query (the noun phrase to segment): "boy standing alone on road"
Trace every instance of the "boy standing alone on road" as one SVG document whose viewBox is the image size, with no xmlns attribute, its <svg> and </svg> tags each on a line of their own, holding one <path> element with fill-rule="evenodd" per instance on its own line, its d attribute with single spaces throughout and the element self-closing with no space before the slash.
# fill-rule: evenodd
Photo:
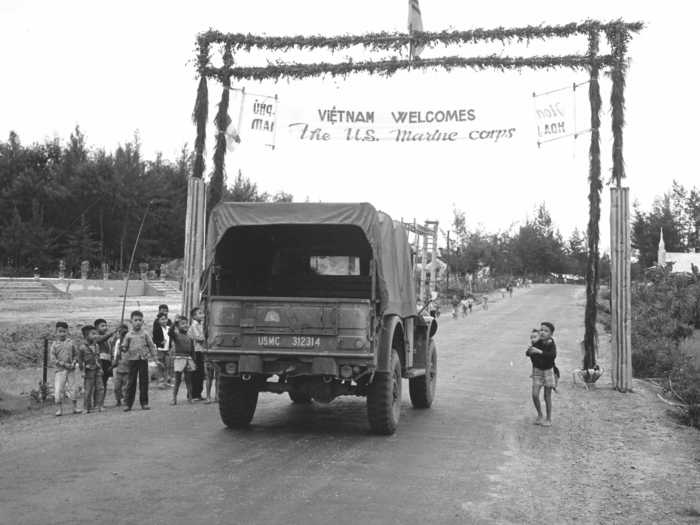
<svg viewBox="0 0 700 525">
<path fill-rule="evenodd" d="M 532 399 L 538 414 L 535 424 L 546 426 L 551 426 L 552 405 L 551 398 L 552 390 L 555 386 L 554 364 L 557 352 L 556 345 L 552 337 L 554 330 L 554 325 L 549 322 L 542 322 L 540 329 L 540 338 L 536 341 L 527 349 L 526 354 L 531 359 L 532 365 Z M 544 386 L 544 396 L 546 408 L 546 420 L 543 420 L 543 416 L 540 401 L 540 391 Z"/>
<path fill-rule="evenodd" d="M 148 365 L 149 357 L 154 357 L 155 347 L 151 335 L 143 329 L 143 313 L 137 310 L 132 312 L 130 317 L 132 327 L 130 331 L 124 338 L 121 344 L 122 349 L 126 351 L 129 364 L 129 369 L 125 411 L 131 411 L 135 398 L 137 380 L 139 384 L 139 400 L 143 410 L 150 410 L 148 405 L 149 399 L 148 394 L 149 380 Z"/>
<path fill-rule="evenodd" d="M 75 383 L 75 369 L 78 359 L 78 351 L 74 343 L 68 336 L 68 325 L 64 322 L 60 321 L 56 323 L 56 339 L 52 344 L 50 352 L 51 357 L 55 364 L 55 372 L 54 395 L 56 407 L 57 407 L 56 416 L 60 416 L 63 414 L 62 407 L 62 401 L 65 394 L 71 399 L 73 406 L 73 413 L 79 413 L 82 411 L 77 408 L 77 403 L 75 395 L 76 386 Z"/>
</svg>

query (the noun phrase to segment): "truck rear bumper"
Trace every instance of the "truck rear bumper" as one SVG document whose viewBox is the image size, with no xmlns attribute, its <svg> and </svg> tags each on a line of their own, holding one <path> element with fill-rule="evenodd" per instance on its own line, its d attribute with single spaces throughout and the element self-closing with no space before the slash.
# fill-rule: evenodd
<svg viewBox="0 0 700 525">
<path fill-rule="evenodd" d="M 205 358 L 209 361 L 217 364 L 221 374 L 231 376 L 245 373 L 254 374 L 276 375 L 284 374 L 290 376 L 313 375 L 340 376 L 340 368 L 344 366 L 359 367 L 363 369 L 374 368 L 375 362 L 373 354 L 350 352 L 337 352 L 319 355 L 318 351 L 278 350 L 262 353 L 257 349 L 244 349 L 238 348 L 224 351 L 217 350 L 205 352 Z"/>
</svg>

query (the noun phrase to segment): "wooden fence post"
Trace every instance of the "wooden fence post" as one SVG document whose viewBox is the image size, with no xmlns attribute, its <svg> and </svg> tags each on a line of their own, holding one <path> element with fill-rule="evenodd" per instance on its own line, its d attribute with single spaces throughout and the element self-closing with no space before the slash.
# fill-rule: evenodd
<svg viewBox="0 0 700 525">
<path fill-rule="evenodd" d="M 611 187 L 611 284 L 610 288 L 612 305 L 611 312 L 612 346 L 611 350 L 612 374 L 613 387 L 622 393 L 631 391 L 632 368 L 631 363 L 631 277 L 630 273 L 631 257 L 629 199 L 629 188 Z"/>
</svg>

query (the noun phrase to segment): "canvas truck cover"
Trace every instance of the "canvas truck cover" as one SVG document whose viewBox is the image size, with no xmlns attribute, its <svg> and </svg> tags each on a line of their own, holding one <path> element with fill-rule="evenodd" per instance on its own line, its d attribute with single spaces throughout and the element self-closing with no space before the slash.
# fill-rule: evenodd
<svg viewBox="0 0 700 525">
<path fill-rule="evenodd" d="M 291 225 L 352 225 L 361 228 L 371 247 L 377 268 L 378 288 L 382 315 L 394 314 L 404 317 L 416 316 L 416 299 L 411 265 L 410 250 L 406 232 L 400 224 L 396 224 L 387 214 L 377 211 L 371 204 L 365 203 L 242 203 L 224 202 L 215 206 L 211 213 L 208 226 L 207 235 L 205 269 L 213 262 L 218 243 L 229 229 L 240 226 Z"/>
</svg>

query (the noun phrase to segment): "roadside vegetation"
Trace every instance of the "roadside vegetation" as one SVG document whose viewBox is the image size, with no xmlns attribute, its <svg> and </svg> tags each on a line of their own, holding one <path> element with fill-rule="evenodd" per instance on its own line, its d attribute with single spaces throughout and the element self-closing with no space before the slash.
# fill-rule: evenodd
<svg viewBox="0 0 700 525">
<path fill-rule="evenodd" d="M 700 340 L 697 336 L 700 328 L 700 275 L 696 270 L 693 275 L 671 273 L 670 268 L 648 270 L 644 279 L 634 283 L 632 290 L 632 356 L 633 372 L 636 377 L 656 379 L 680 403 L 685 406 L 689 423 L 700 428 Z"/>
</svg>

